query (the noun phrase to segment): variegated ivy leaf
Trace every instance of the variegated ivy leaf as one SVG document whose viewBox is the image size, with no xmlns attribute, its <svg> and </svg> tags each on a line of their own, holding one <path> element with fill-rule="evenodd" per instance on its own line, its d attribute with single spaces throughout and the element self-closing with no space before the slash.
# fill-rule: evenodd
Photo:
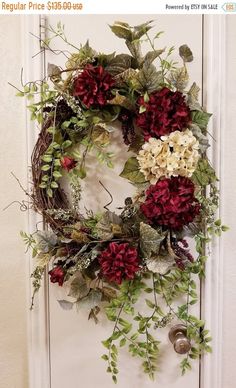
<svg viewBox="0 0 236 388">
<path fill-rule="evenodd" d="M 144 62 L 148 63 L 150 64 L 165 51 L 165 47 L 164 49 L 162 49 L 150 51 L 145 55 L 143 63 Z"/>
<path fill-rule="evenodd" d="M 162 275 L 164 275 L 172 268 L 175 263 L 174 257 L 168 254 L 166 255 L 162 255 L 160 254 L 156 256 L 152 256 L 151 258 L 147 259 L 146 263 L 148 270 L 154 273 L 158 273 Z"/>
<path fill-rule="evenodd" d="M 138 70 L 137 70 L 130 68 L 120 73 L 114 77 L 116 82 L 116 85 L 120 86 L 121 85 L 124 83 L 129 83 L 134 86 L 137 85 L 137 80 Z"/>
<path fill-rule="evenodd" d="M 115 23 L 111 26 L 110 27 L 112 31 L 117 37 L 128 40 L 132 40 L 133 37 L 132 34 L 131 28 L 128 23 L 121 22 L 119 21 L 115 21 Z"/>
<path fill-rule="evenodd" d="M 179 236 L 179 238 L 187 237 L 191 237 L 191 238 L 195 236 L 200 232 L 201 228 L 201 223 L 199 219 L 199 222 L 196 222 L 196 219 L 195 222 L 193 222 L 183 227 L 182 236 Z"/>
<path fill-rule="evenodd" d="M 143 66 L 143 67 L 139 72 L 137 78 L 137 80 L 139 84 L 139 89 L 147 92 L 150 93 L 158 89 L 162 83 L 163 81 L 163 77 L 162 72 L 158 71 L 157 73 L 156 68 L 152 63 L 151 65 L 146 61 Z"/>
<path fill-rule="evenodd" d="M 67 310 L 71 310 L 73 307 L 74 303 L 70 302 L 66 300 L 58 300 L 58 303 L 61 305 L 59 306 L 63 308 L 61 309 Z"/>
<path fill-rule="evenodd" d="M 93 307 L 90 311 L 88 318 L 88 320 L 93 319 L 96 324 L 98 323 L 98 320 L 97 315 L 99 314 L 100 310 L 101 309 L 97 306 Z"/>
<path fill-rule="evenodd" d="M 182 92 L 184 91 L 188 84 L 189 78 L 189 76 L 187 70 L 185 66 L 182 67 L 177 69 L 171 72 L 169 79 L 170 83 L 178 90 Z"/>
<path fill-rule="evenodd" d="M 120 174 L 120 176 L 127 179 L 133 183 L 138 184 L 145 183 L 145 178 L 143 174 L 141 173 L 139 164 L 137 159 L 135 158 L 137 157 L 130 157 L 125 164 L 123 171 Z"/>
<path fill-rule="evenodd" d="M 39 253 L 36 257 L 36 262 L 38 267 L 42 268 L 46 266 L 48 264 L 52 257 L 49 253 Z"/>
<path fill-rule="evenodd" d="M 101 289 L 102 295 L 102 301 L 110 301 L 116 297 L 117 295 L 117 293 L 115 289 L 110 287 L 105 287 L 107 286 L 101 288 L 103 289 Z"/>
<path fill-rule="evenodd" d="M 198 98 L 200 89 L 196 83 L 194 82 L 190 88 L 187 94 L 187 100 L 188 106 L 189 106 L 191 110 L 201 110 L 201 106 L 198 101 Z"/>
<path fill-rule="evenodd" d="M 142 222 L 140 224 L 140 246 L 142 253 L 146 259 L 151 258 L 152 255 L 158 255 L 160 249 L 160 245 L 166 236 L 166 233 L 164 233 L 160 230 L 157 230 L 153 228 L 149 225 Z"/>
<path fill-rule="evenodd" d="M 71 281 L 70 290 L 68 296 L 70 296 L 76 298 L 81 298 L 87 295 L 89 291 L 89 287 L 86 280 L 82 275 L 80 272 L 72 282 Z"/>
<path fill-rule="evenodd" d="M 126 54 L 120 54 L 114 57 L 106 68 L 106 69 L 111 75 L 115 76 L 123 72 L 131 67 L 131 61 L 132 59 L 130 55 Z"/>
<path fill-rule="evenodd" d="M 199 148 L 200 152 L 204 154 L 209 146 L 210 145 L 209 142 L 208 137 L 202 133 L 202 131 L 199 127 L 199 126 L 193 123 L 192 123 L 190 127 L 191 130 L 193 134 L 197 139 L 199 142 Z"/>
<path fill-rule="evenodd" d="M 136 39 L 132 41 L 128 40 L 125 41 L 126 45 L 128 48 L 136 63 L 136 65 L 140 64 L 142 59 L 141 46 L 140 40 Z"/>
<path fill-rule="evenodd" d="M 106 211 L 96 225 L 95 230 L 95 232 L 98 238 L 102 240 L 109 240 L 113 238 L 114 234 L 117 234 L 119 228 L 120 233 L 121 231 L 121 226 L 122 222 L 121 218 L 114 213 L 109 211 Z"/>
<path fill-rule="evenodd" d="M 104 128 L 103 126 L 97 125 L 94 129 L 92 133 L 92 141 L 96 144 L 103 146 L 107 146 L 109 144 L 110 140 L 110 136 L 109 132 L 105 129 Z"/>
<path fill-rule="evenodd" d="M 48 64 L 47 70 L 48 76 L 49 77 L 60 77 L 61 79 L 61 69 L 56 65 L 49 63 Z"/>
<path fill-rule="evenodd" d="M 88 307 L 93 308 L 99 304 L 101 302 L 102 298 L 102 293 L 100 289 L 91 289 L 88 295 L 80 300 L 76 303 L 76 306 L 78 310 L 81 308 L 85 308 L 87 309 Z"/>
<path fill-rule="evenodd" d="M 87 41 L 84 46 L 82 46 L 78 52 L 71 54 L 71 55 L 66 63 L 66 68 L 68 69 L 72 69 L 77 67 L 81 65 L 92 61 L 97 54 L 96 51 L 91 48 L 89 44 L 89 41 Z"/>
<path fill-rule="evenodd" d="M 108 104 L 121 106 L 129 110 L 135 109 L 134 108 L 134 106 L 127 97 L 119 94 L 119 92 L 116 92 L 116 96 L 111 100 L 107 101 Z"/>
<path fill-rule="evenodd" d="M 57 243 L 58 239 L 55 233 L 51 231 L 46 231 L 46 230 L 44 231 L 38 231 L 35 237 L 37 242 L 37 249 L 41 252 L 46 253 L 50 251 Z"/>
<path fill-rule="evenodd" d="M 151 23 L 153 23 L 153 20 L 151 20 L 136 26 L 135 25 L 133 29 L 134 31 L 134 40 L 139 39 L 145 34 L 152 28 Z"/>
<path fill-rule="evenodd" d="M 193 60 L 193 54 L 190 48 L 185 44 L 179 47 L 179 54 L 181 58 L 182 58 L 184 62 L 192 62 Z"/>
</svg>

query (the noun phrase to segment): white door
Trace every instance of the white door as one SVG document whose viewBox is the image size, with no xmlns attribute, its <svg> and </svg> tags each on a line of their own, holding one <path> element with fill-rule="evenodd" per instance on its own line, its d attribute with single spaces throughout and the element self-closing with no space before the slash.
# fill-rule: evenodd
<svg viewBox="0 0 236 388">
<path fill-rule="evenodd" d="M 49 289 L 49 327 L 51 388 L 94 388 L 98 387 L 109 388 L 113 386 L 110 375 L 106 373 L 106 366 L 101 357 L 104 351 L 101 341 L 110 335 L 112 325 L 102 316 L 100 322 L 96 325 L 88 319 L 88 311 L 82 308 L 79 312 L 62 310 L 57 301 L 66 297 L 66 291 L 50 284 Z M 165 32 L 159 40 L 160 48 L 174 45 L 177 49 L 175 55 L 178 59 L 178 47 L 182 44 L 189 44 L 194 54 L 194 60 L 189 67 L 191 79 L 202 88 L 202 17 L 198 15 L 154 15 L 111 15 L 55 16 L 47 15 L 47 23 L 55 27 L 59 20 L 64 24 L 67 38 L 77 46 L 89 39 L 90 45 L 101 52 L 126 52 L 124 41 L 117 38 L 112 34 L 108 26 L 116 20 L 126 21 L 133 26 L 155 18 L 155 32 L 161 31 Z M 146 388 L 158 386 L 168 388 L 199 388 L 199 378 L 200 370 L 198 361 L 193 361 L 193 369 L 182 377 L 179 366 L 182 357 L 176 354 L 168 339 L 168 329 L 160 334 L 157 330 L 157 335 L 162 341 L 160 357 L 159 371 L 156 376 L 156 381 L 152 382 L 141 371 L 138 360 L 131 358 L 129 354 L 122 350 L 120 356 L 118 382 L 117 386 L 121 388 Z M 100 167 L 88 178 L 91 189 L 87 189 L 85 203 L 88 208 L 100 209 L 108 202 L 106 194 L 98 183 L 100 179 L 107 188 L 111 189 L 114 199 L 111 209 L 121 206 L 125 197 L 133 192 L 130 184 L 117 176 L 128 155 L 120 150 L 115 163 L 116 167 L 115 171 L 108 171 L 106 167 Z M 46 62 L 63 65 L 65 57 L 56 55 L 46 49 Z M 65 49 L 63 42 L 58 40 L 52 43 L 52 48 L 59 49 Z M 199 314 L 197 306 L 194 313 Z M 117 145 L 120 139 L 116 139 Z"/>
</svg>

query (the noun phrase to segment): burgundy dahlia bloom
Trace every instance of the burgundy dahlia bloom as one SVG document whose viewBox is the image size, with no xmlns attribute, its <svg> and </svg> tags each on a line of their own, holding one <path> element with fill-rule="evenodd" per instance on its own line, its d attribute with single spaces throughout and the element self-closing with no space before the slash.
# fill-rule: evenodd
<svg viewBox="0 0 236 388">
<path fill-rule="evenodd" d="M 152 224 L 169 227 L 177 230 L 193 221 L 195 217 L 199 214 L 200 209 L 200 205 L 198 201 L 194 196 L 194 183 L 188 178 L 179 176 L 177 177 L 168 178 L 158 181 L 155 185 L 151 185 L 146 192 L 146 198 L 144 203 L 140 207 L 141 211 Z"/>
<path fill-rule="evenodd" d="M 136 248 L 132 247 L 127 243 L 119 243 L 111 242 L 108 246 L 108 248 L 102 252 L 99 258 L 99 263 L 101 267 L 101 275 L 109 281 L 121 284 L 123 280 L 129 279 L 133 279 L 136 273 L 140 268 L 139 266 L 138 253 Z"/>
<path fill-rule="evenodd" d="M 77 163 L 74 159 L 68 156 L 64 156 L 61 160 L 61 167 L 69 172 L 72 169 L 76 167 Z"/>
<path fill-rule="evenodd" d="M 61 286 L 63 285 L 65 276 L 65 273 L 62 267 L 60 266 L 58 266 L 49 271 L 50 279 L 51 282 L 54 283 L 58 283 L 60 287 Z"/>
<path fill-rule="evenodd" d="M 74 83 L 73 95 L 79 98 L 84 105 L 89 109 L 91 107 L 93 108 L 102 107 L 106 104 L 108 100 L 112 98 L 111 90 L 115 82 L 111 75 L 101 66 L 95 67 L 89 63 L 82 72 L 75 78 Z"/>
<path fill-rule="evenodd" d="M 148 103 L 144 103 L 144 97 L 140 97 L 138 100 L 138 106 L 145 106 L 146 111 L 140 114 L 138 112 L 136 119 L 136 123 L 143 131 L 144 137 L 146 141 L 151 137 L 158 138 L 164 135 L 167 135 L 174 131 L 178 130 L 180 131 L 186 128 L 191 119 L 190 114 L 190 109 L 186 104 L 184 95 L 180 92 L 173 92 L 165 87 L 159 91 L 156 91 L 150 94 Z"/>
</svg>

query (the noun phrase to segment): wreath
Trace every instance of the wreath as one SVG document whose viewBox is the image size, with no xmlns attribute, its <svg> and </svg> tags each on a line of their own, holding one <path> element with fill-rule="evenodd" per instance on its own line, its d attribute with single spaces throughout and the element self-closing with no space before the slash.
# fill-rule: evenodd
<svg viewBox="0 0 236 388">
<path fill-rule="evenodd" d="M 43 216 L 47 228 L 31 234 L 22 233 L 25 243 L 33 249 L 36 265 L 32 275 L 34 291 L 32 301 L 32 308 L 35 293 L 39 290 L 43 275 L 48 272 L 51 282 L 69 287 L 69 300 L 59 300 L 61 307 L 68 310 L 75 305 L 88 303 L 88 317 L 97 323 L 102 309 L 113 324 L 113 330 L 109 338 L 102 342 L 107 351 L 102 357 L 107 363 L 107 369 L 116 383 L 118 371 L 118 348 L 126 346 L 131 355 L 141 359 L 144 372 L 153 379 L 161 352 L 161 347 L 158 337 L 159 330 L 176 322 L 185 326 L 189 347 L 181 362 L 182 373 L 191 368 L 190 361 L 211 350 L 209 333 L 204 322 L 191 314 L 191 306 L 198 302 L 196 278 L 203 279 L 206 256 L 205 245 L 216 235 L 227 229 L 214 215 L 218 205 L 217 176 L 206 155 L 209 144 L 207 137 L 207 126 L 211 115 L 205 111 L 198 101 L 199 88 L 195 82 L 188 88 L 189 77 L 186 63 L 193 61 L 193 55 L 189 47 L 184 44 L 178 49 L 182 64 L 178 64 L 171 59 L 174 48 L 168 50 L 154 48 L 161 32 L 150 38 L 149 31 L 152 27 L 152 21 L 133 27 L 123 22 L 116 22 L 110 27 L 115 36 L 124 40 L 130 54 L 99 53 L 90 47 L 89 42 L 79 48 L 68 42 L 63 27 L 59 22 L 56 28 L 50 27 L 51 39 L 44 42 L 45 49 L 50 49 L 50 40 L 56 37 L 63 40 L 73 49 L 73 53 L 61 52 L 68 58 L 64 69 L 52 64 L 48 64 L 48 77 L 42 81 L 28 82 L 18 91 L 18 95 L 27 97 L 32 120 L 37 121 L 41 128 L 32 156 L 32 191 L 27 193 L 35 211 Z M 114 123 L 119 123 L 118 131 L 122 131 L 124 143 L 124 152 L 131 151 L 132 155 L 126 162 L 119 176 L 129 180 L 136 189 L 135 197 L 127 197 L 122 208 L 116 213 L 109 210 L 110 203 L 104 206 L 104 212 L 96 213 L 90 210 L 82 211 L 80 204 L 82 193 L 81 182 L 87 175 L 86 163 L 87 157 L 90 153 L 109 168 L 113 168 L 112 155 L 108 150 Z M 71 191 L 69 200 L 61 184 L 65 176 L 69 181 Z M 189 253 L 188 237 L 193 238 L 196 244 L 196 253 Z M 150 43 L 150 50 L 144 55 L 141 50 L 142 42 Z M 137 304 L 141 299 L 147 307 L 139 312 Z M 107 195 L 113 196 L 101 181 Z M 186 351 L 181 348 L 175 350 L 182 354 Z"/>
</svg>

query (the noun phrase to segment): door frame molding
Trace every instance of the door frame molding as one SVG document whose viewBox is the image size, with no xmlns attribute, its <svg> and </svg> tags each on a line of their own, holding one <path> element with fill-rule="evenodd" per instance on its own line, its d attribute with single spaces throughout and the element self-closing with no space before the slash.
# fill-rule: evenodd
<svg viewBox="0 0 236 388">
<path fill-rule="evenodd" d="M 49 308 L 48 302 L 49 298 L 47 277 L 46 276 L 39 291 L 35 296 L 34 309 L 28 312 L 28 355 L 29 377 L 29 388 L 51 388 L 50 346 Z M 21 16 L 22 22 L 22 32 L 21 30 L 22 42 L 23 76 L 25 82 L 36 79 L 40 80 L 44 78 L 45 68 L 44 59 L 40 47 L 39 40 L 35 38 L 40 36 L 40 27 L 42 20 L 42 16 L 36 15 Z M 32 151 L 36 142 L 39 130 L 36 124 L 30 120 L 30 113 L 26 107 L 27 103 L 25 103 L 26 136 L 27 142 L 26 148 L 27 152 L 26 158 L 27 166 L 31 166 L 31 157 Z M 31 299 L 33 292 L 32 282 L 30 276 L 34 269 L 34 264 L 30 252 L 28 255 L 28 271 L 26 280 L 28 284 L 28 306 L 31 306 Z M 35 230 L 35 224 L 42 225 L 42 218 L 33 211 L 29 209 L 28 214 L 28 231 L 33 233 Z M 30 169 L 29 167 L 28 180 L 31 183 Z M 31 188 L 29 183 L 28 190 L 30 193 Z"/>
<path fill-rule="evenodd" d="M 210 122 L 209 129 L 216 141 L 210 139 L 211 145 L 208 155 L 215 167 L 218 177 L 222 176 L 224 158 L 221 145 L 222 145 L 224 130 L 226 125 L 224 116 L 226 95 L 225 84 L 226 56 L 226 15 L 203 15 L 202 19 L 203 45 L 203 104 L 209 112 L 214 112 L 213 118 Z M 211 387 L 222 388 L 222 334 L 223 288 L 222 242 L 218 239 L 214 239 L 210 247 L 211 252 L 206 265 L 206 281 L 202 282 L 201 291 L 201 314 L 212 334 L 213 340 L 213 353 L 202 357 L 200 361 L 200 373 L 199 388 L 207 388 Z M 28 313 L 28 338 L 29 388 L 51 388 L 51 380 L 49 307 L 48 288 L 48 283 L 46 279 L 36 297 L 34 310 Z M 45 71 L 45 66 L 42 54 L 34 57 L 34 62 L 32 66 L 32 58 L 40 49 L 38 40 L 30 36 L 31 32 L 40 38 L 40 25 L 44 17 L 36 15 L 22 16 L 22 39 L 24 76 L 25 80 L 42 79 Z M 30 119 L 29 112 L 26 116 L 27 148 L 27 165 L 30 166 L 31 153 L 36 140 L 37 129 Z M 34 231 L 35 225 L 41 219 L 33 211 L 28 212 L 28 231 Z M 221 204 L 219 211 L 219 217 L 224 200 L 224 189 L 220 184 Z M 32 286 L 27 277 L 28 288 L 28 300 L 30 305 Z M 29 270 L 27 276 L 31 274 L 33 270 L 32 258 L 29 253 Z M 212 302 L 214 297 L 214 306 Z"/>
<path fill-rule="evenodd" d="M 224 135 L 226 131 L 225 103 L 226 99 L 226 65 L 227 61 L 226 52 L 226 15 L 203 15 L 203 104 L 209 112 L 215 113 L 209 123 L 209 131 L 212 135 L 212 138 L 209 137 L 211 147 L 208 152 L 208 156 L 214 166 L 217 175 L 220 180 L 219 185 L 220 195 L 220 204 L 217 216 L 220 218 L 224 203 L 224 188 L 222 183 L 224 162 L 223 148 Z M 206 263 L 206 281 L 202 281 L 201 296 L 201 314 L 211 332 L 213 338 L 212 343 L 213 353 L 202 357 L 200 368 L 200 388 L 207 388 L 211 387 L 218 388 L 222 388 L 222 371 L 223 363 L 222 358 L 223 304 L 223 290 L 224 286 L 223 269 L 223 239 L 219 238 L 214 238 L 209 247 L 210 251 L 209 257 Z"/>
</svg>

